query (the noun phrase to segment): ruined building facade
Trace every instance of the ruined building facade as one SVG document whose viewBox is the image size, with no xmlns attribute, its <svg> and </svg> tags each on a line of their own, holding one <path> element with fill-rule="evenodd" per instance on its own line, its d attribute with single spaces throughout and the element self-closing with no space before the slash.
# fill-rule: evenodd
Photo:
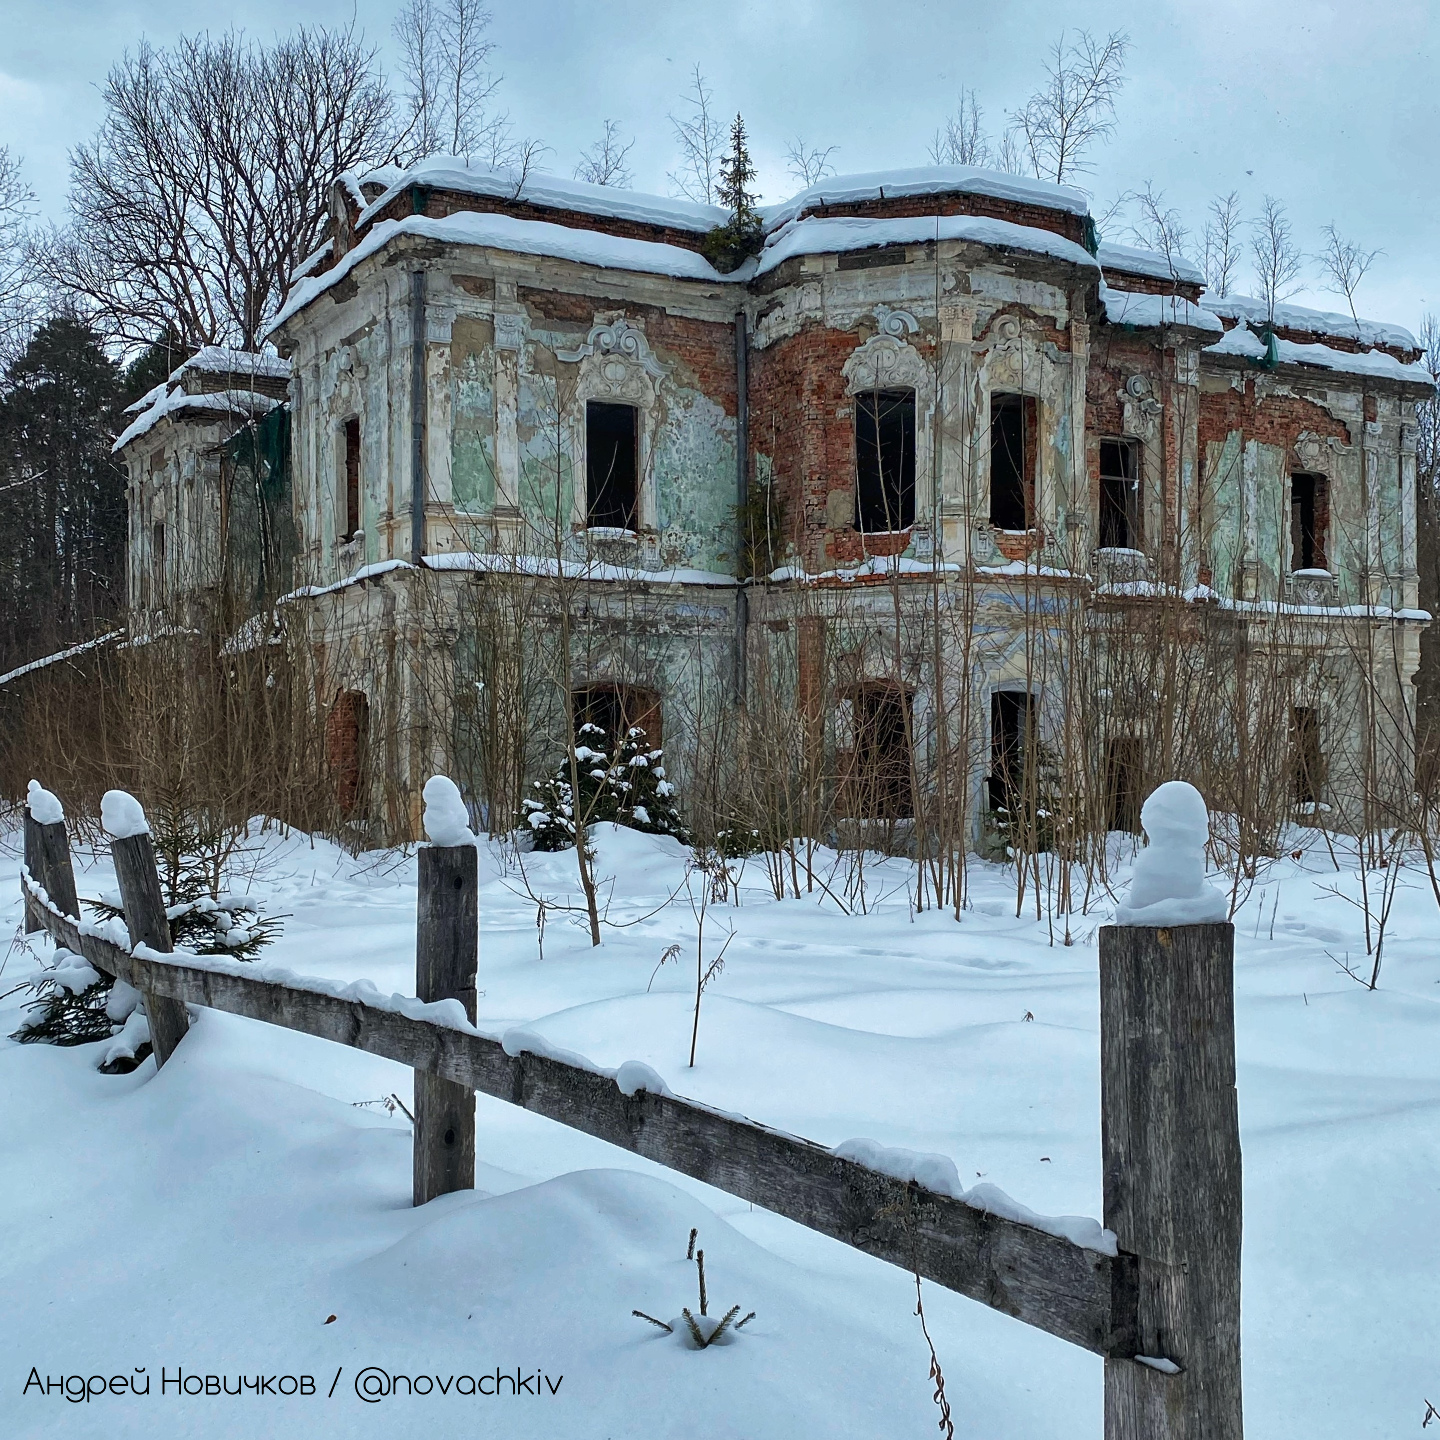
<svg viewBox="0 0 1440 1440">
<path fill-rule="evenodd" d="M 722 275 L 704 253 L 724 212 L 680 201 L 433 160 L 336 185 L 330 241 L 306 266 L 270 333 L 280 357 L 234 358 L 206 403 L 193 366 L 147 404 L 119 445 L 131 472 L 131 604 L 152 623 L 210 584 L 227 522 L 222 444 L 282 398 L 288 427 L 287 572 L 273 620 L 304 634 L 353 806 L 377 805 L 380 773 L 410 806 L 431 769 L 461 770 L 475 804 L 514 809 L 518 784 L 554 763 L 571 715 L 643 725 L 698 782 L 708 724 L 736 708 L 788 707 L 827 772 L 841 813 L 906 817 L 940 760 L 957 770 L 974 827 L 1013 796 L 1023 759 L 1090 751 L 1109 823 L 1132 823 L 1127 790 L 1183 768 L 1175 706 L 1215 707 L 1213 747 L 1244 724 L 1236 674 L 1272 676 L 1263 742 L 1285 731 L 1287 799 L 1302 813 L 1363 808 L 1365 786 L 1405 790 L 1422 613 L 1416 609 L 1414 405 L 1431 391 L 1413 336 L 1398 328 L 1290 307 L 1211 298 L 1190 262 L 1100 243 L 1080 192 L 963 166 L 831 179 L 768 211 L 760 255 Z M 375 741 L 382 695 L 389 747 L 367 780 L 352 752 Z M 1200 680 L 1161 655 L 1206 655 Z"/>
</svg>

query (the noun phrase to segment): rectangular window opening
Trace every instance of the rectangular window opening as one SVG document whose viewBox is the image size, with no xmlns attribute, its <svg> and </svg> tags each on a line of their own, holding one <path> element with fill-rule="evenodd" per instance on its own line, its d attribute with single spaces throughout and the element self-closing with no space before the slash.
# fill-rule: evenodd
<svg viewBox="0 0 1440 1440">
<path fill-rule="evenodd" d="M 1033 528 L 1035 504 L 1035 470 L 1037 433 L 1035 397 L 1017 394 L 993 393 L 990 398 L 990 522 L 997 530 L 1022 531 Z"/>
<path fill-rule="evenodd" d="M 360 422 L 358 417 L 351 417 L 344 422 L 342 443 L 345 490 L 345 524 L 342 538 L 347 542 L 353 539 L 362 526 L 360 478 L 360 453 L 361 449 Z"/>
<path fill-rule="evenodd" d="M 1137 442 L 1127 440 L 1102 440 L 1100 446 L 1100 504 L 1099 545 L 1103 548 L 1139 549 L 1141 541 L 1141 509 L 1139 450 Z"/>
<path fill-rule="evenodd" d="M 883 533 L 901 531 L 913 527 L 915 516 L 915 495 L 916 399 L 914 389 L 889 389 L 861 392 L 855 396 L 855 433 L 857 478 L 856 501 L 856 528 L 863 533 Z"/>
<path fill-rule="evenodd" d="M 848 812 L 858 818 L 891 820 L 911 817 L 914 813 L 911 777 L 911 697 L 904 688 L 890 683 L 862 684 L 851 694 L 855 745 L 849 779 L 851 794 Z"/>
<path fill-rule="evenodd" d="M 1291 572 L 1327 569 L 1326 543 L 1328 523 L 1328 481 L 1323 475 L 1297 473 L 1290 476 L 1291 524 Z"/>
<path fill-rule="evenodd" d="M 987 783 L 989 808 L 992 812 L 1002 810 L 1016 814 L 1023 797 L 1027 752 L 1033 741 L 1030 693 L 1021 691 L 995 691 L 991 701 L 991 731 L 992 743 L 991 774 Z"/>
<path fill-rule="evenodd" d="M 1310 707 L 1293 707 L 1291 720 L 1293 781 L 1296 804 L 1319 804 L 1323 782 L 1323 760 L 1318 711 Z"/>
<path fill-rule="evenodd" d="M 1141 741 L 1134 737 L 1113 737 L 1107 743 L 1106 776 L 1107 830 L 1139 833 L 1143 778 Z"/>
<path fill-rule="evenodd" d="M 162 600 L 165 592 L 166 560 L 166 525 L 162 522 L 155 522 L 152 527 L 152 567 L 154 596 L 157 603 Z"/>
<path fill-rule="evenodd" d="M 638 461 L 638 411 L 632 406 L 590 400 L 586 407 L 587 525 L 592 528 L 611 528 L 631 530 L 636 529 Z"/>
<path fill-rule="evenodd" d="M 600 683 L 578 688 L 572 692 L 572 711 L 577 742 L 582 739 L 581 730 L 585 725 L 596 726 L 604 737 L 592 735 L 587 742 L 592 749 L 604 749 L 607 754 L 614 755 L 619 741 L 634 727 L 643 730 L 648 748 L 659 748 L 662 743 L 660 699 L 656 691 L 640 686 L 611 683 Z"/>
</svg>

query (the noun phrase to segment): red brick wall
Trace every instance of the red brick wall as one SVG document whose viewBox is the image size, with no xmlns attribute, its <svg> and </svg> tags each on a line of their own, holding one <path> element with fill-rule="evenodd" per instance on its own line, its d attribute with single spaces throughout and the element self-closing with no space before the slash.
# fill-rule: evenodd
<svg viewBox="0 0 1440 1440">
<path fill-rule="evenodd" d="M 1199 443 L 1202 462 L 1208 443 L 1223 443 L 1230 431 L 1240 431 L 1247 440 L 1292 449 L 1301 431 L 1308 431 L 1323 437 L 1333 437 L 1347 444 L 1351 443 L 1347 428 L 1320 405 L 1300 397 L 1272 395 L 1256 400 L 1255 376 L 1246 374 L 1244 394 L 1228 389 L 1218 394 L 1201 394 L 1199 415 Z"/>
<path fill-rule="evenodd" d="M 1084 218 L 1067 212 L 991 196 L 951 193 L 888 197 L 825 204 L 818 201 L 805 207 L 801 214 L 828 217 L 896 218 L 971 215 L 998 219 L 1021 225 L 1051 231 L 1083 245 Z"/>
</svg>

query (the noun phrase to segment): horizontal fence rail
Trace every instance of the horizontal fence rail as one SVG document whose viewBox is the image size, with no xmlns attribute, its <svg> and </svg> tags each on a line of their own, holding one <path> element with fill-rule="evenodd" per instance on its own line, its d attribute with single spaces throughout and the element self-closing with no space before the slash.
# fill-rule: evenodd
<svg viewBox="0 0 1440 1440">
<path fill-rule="evenodd" d="M 611 1077 L 553 1057 L 525 1052 L 511 1056 L 497 1039 L 323 991 L 207 967 L 204 961 L 132 953 L 55 908 L 42 882 L 27 871 L 23 884 L 27 920 L 98 969 L 125 980 L 148 996 L 217 1009 L 350 1046 L 529 1110 L 723 1190 L 1100 1355 L 1123 1359 L 1136 1355 L 1137 1288 L 1133 1255 L 1112 1256 L 835 1155 L 817 1144 L 681 1097 L 642 1090 L 626 1095 Z"/>
</svg>

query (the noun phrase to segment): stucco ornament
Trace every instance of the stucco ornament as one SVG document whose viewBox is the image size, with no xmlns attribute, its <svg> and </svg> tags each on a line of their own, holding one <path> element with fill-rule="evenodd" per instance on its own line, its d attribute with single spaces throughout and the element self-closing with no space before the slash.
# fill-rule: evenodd
<svg viewBox="0 0 1440 1440">
<path fill-rule="evenodd" d="M 865 390 L 888 388 L 914 388 L 919 396 L 927 394 L 930 386 L 930 370 L 923 357 L 908 341 L 907 336 L 919 331 L 918 322 L 911 313 L 881 304 L 874 307 L 878 330 L 851 354 L 843 368 L 849 395 Z"/>
<path fill-rule="evenodd" d="M 622 317 L 608 324 L 597 324 L 592 327 L 585 343 L 572 350 L 556 350 L 557 358 L 568 363 L 575 363 L 595 355 L 611 357 L 637 364 L 656 381 L 664 378 L 667 370 L 655 357 L 643 332 Z"/>
</svg>

